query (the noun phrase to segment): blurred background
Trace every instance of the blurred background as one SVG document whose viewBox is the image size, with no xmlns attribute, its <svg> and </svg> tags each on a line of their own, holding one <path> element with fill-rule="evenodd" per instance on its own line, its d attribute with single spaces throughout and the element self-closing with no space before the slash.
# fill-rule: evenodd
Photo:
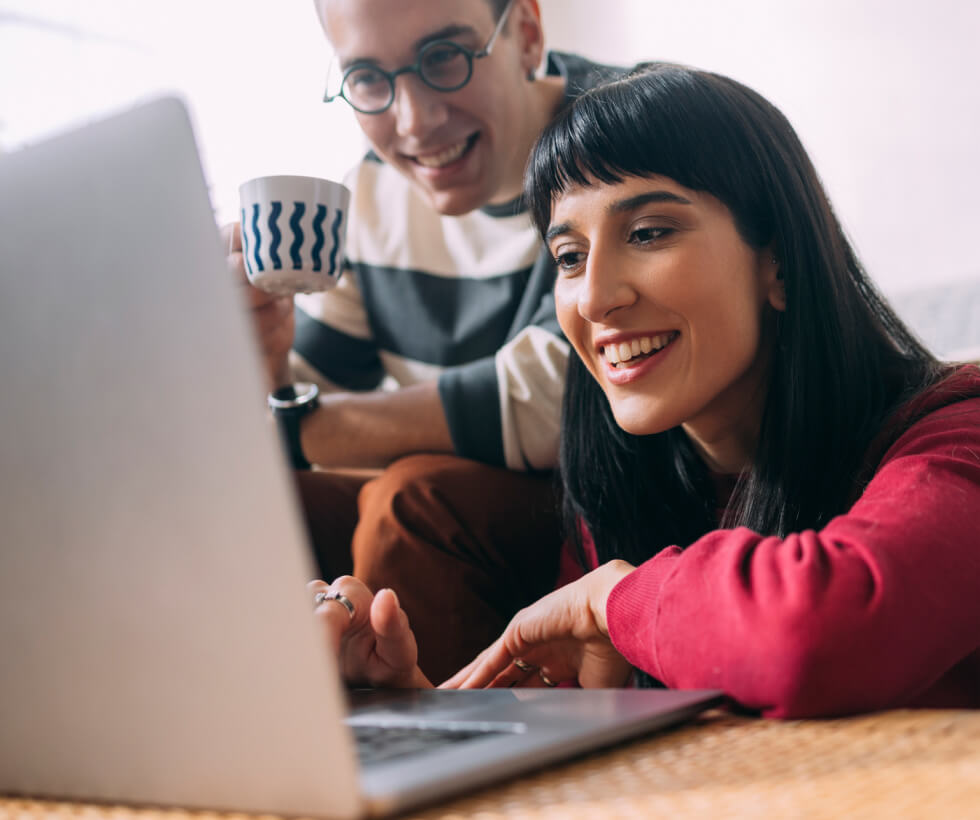
<svg viewBox="0 0 980 820">
<path fill-rule="evenodd" d="M 927 334 L 950 333 L 949 322 L 962 324 L 942 347 L 980 345 L 980 249 L 980 163 L 977 146 L 980 129 L 980 3 L 975 0 L 821 0 L 685 0 L 681 3 L 652 0 L 540 0 L 549 46 L 621 65 L 644 59 L 670 59 L 726 73 L 756 88 L 783 109 L 800 133 L 861 256 L 880 287 L 910 310 L 936 315 L 924 291 L 942 284 L 965 318 L 937 320 Z M 259 174 L 296 173 L 340 178 L 365 147 L 348 106 L 320 103 L 330 53 L 309 0 L 169 0 L 155 3 L 91 0 L 0 0 L 0 151 L 8 151 L 159 93 L 180 93 L 192 111 L 218 222 L 230 220 L 236 209 L 238 183 Z"/>
</svg>

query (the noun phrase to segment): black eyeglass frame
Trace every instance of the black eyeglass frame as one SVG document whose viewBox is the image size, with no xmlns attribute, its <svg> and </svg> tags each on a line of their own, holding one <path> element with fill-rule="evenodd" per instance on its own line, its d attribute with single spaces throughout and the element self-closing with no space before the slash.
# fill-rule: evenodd
<svg viewBox="0 0 980 820">
<path fill-rule="evenodd" d="M 465 87 L 472 78 L 474 61 L 491 55 L 493 47 L 505 24 L 515 0 L 510 0 L 501 15 L 490 37 L 482 49 L 475 52 L 467 47 L 448 39 L 440 39 L 429 42 L 420 49 L 415 62 L 390 72 L 384 70 L 371 63 L 356 63 L 348 67 L 343 73 L 339 93 L 330 95 L 328 88 L 324 93 L 323 102 L 329 103 L 339 98 L 343 99 L 358 112 L 369 115 L 385 113 L 394 102 L 396 93 L 395 82 L 398 76 L 413 72 L 428 87 L 441 92 L 449 93 Z M 434 84 L 425 77 L 422 67 L 426 55 L 436 48 L 451 46 L 467 59 L 467 71 L 463 80 L 457 84 L 448 87 Z M 348 77 L 354 72 L 367 68 L 376 72 L 387 80 L 389 88 L 388 100 L 384 107 L 365 109 L 358 106 L 347 97 L 345 90 Z"/>
</svg>

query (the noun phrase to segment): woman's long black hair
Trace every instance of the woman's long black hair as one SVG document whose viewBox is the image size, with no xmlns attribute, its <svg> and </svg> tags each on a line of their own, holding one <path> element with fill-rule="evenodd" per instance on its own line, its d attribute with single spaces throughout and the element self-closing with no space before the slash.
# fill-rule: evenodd
<svg viewBox="0 0 980 820">
<path fill-rule="evenodd" d="M 722 519 L 722 527 L 746 526 L 762 534 L 780 535 L 820 526 L 845 509 L 861 482 L 863 457 L 890 411 L 939 377 L 941 365 L 912 335 L 874 289 L 849 244 L 802 144 L 786 118 L 759 94 L 729 78 L 676 65 L 648 64 L 630 75 L 591 90 L 562 112 L 543 133 L 530 158 L 524 193 L 541 235 L 548 228 L 553 200 L 572 186 L 620 182 L 625 178 L 663 175 L 690 189 L 711 194 L 727 206 L 744 241 L 754 248 L 772 247 L 785 283 L 787 308 L 778 320 L 758 446 L 750 469 L 740 478 Z M 566 526 L 580 548 L 579 524 L 592 533 L 601 562 L 617 556 L 638 564 L 668 545 L 685 546 L 718 525 L 714 483 L 681 427 L 648 436 L 633 436 L 617 426 L 604 393 L 575 354 L 570 357 L 563 411 L 560 458 Z"/>
</svg>

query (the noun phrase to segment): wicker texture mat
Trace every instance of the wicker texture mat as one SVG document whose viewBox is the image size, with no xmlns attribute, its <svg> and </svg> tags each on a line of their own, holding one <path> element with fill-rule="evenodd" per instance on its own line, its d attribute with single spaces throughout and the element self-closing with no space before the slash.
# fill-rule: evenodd
<svg viewBox="0 0 980 820">
<path fill-rule="evenodd" d="M 535 774 L 408 816 L 421 820 L 524 818 L 575 820 L 579 818 L 844 818 L 980 818 L 980 711 L 899 711 L 844 720 L 774 722 L 711 714 L 694 724 Z M 159 811 L 0 799 L 0 819 L 11 820 L 226 820 L 243 815 L 172 811 Z"/>
</svg>

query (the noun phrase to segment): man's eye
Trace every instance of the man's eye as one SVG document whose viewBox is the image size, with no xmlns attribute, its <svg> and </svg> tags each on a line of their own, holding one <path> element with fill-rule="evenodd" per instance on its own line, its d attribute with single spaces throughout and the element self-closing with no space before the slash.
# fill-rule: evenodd
<svg viewBox="0 0 980 820">
<path fill-rule="evenodd" d="M 447 45 L 433 47 L 425 52 L 421 69 L 424 75 L 428 78 L 442 81 L 457 82 L 467 70 L 467 62 L 463 53 L 457 46 Z"/>
<path fill-rule="evenodd" d="M 374 85 L 382 84 L 386 84 L 386 76 L 377 70 L 368 68 L 359 68 L 349 73 L 346 80 L 347 84 L 353 87 L 364 88 L 368 88 Z"/>
<path fill-rule="evenodd" d="M 447 46 L 433 48 L 426 52 L 425 57 L 425 66 L 433 68 L 451 61 L 454 59 L 461 56 L 459 49 Z"/>
</svg>

